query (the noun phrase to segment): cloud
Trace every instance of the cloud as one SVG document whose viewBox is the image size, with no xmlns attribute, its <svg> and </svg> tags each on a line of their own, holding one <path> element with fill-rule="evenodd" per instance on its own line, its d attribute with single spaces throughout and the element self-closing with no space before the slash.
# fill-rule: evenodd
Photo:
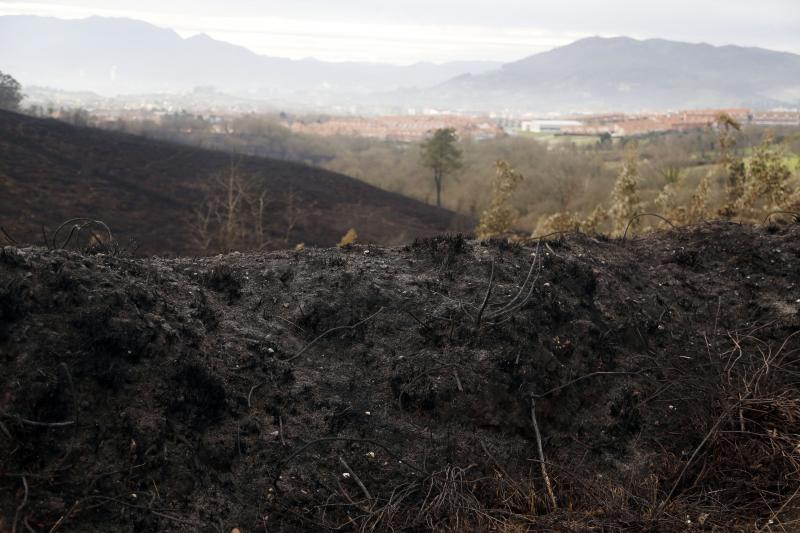
<svg viewBox="0 0 800 533">
<path fill-rule="evenodd" d="M 522 1 L 518 0 L 402 0 L 295 0 L 291 2 L 268 0 L 174 0 L 168 3 L 152 0 L 51 0 L 47 2 L 0 1 L 0 14 L 26 13 L 67 17 L 79 17 L 91 15 L 126 16 L 173 28 L 185 35 L 203 32 L 219 39 L 243 45 L 263 54 L 292 57 L 315 57 L 328 60 L 358 60 L 407 63 L 423 60 L 488 59 L 508 61 L 564 44 L 588 35 L 627 35 L 640 38 L 658 37 L 715 44 L 737 44 L 800 52 L 800 2 L 796 0 L 731 1 L 727 0 L 603 0 Z"/>
</svg>

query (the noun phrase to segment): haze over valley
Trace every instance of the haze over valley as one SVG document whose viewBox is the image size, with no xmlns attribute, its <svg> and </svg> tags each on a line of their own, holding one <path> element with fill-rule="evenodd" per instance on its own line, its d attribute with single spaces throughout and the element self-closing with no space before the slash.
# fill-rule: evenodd
<svg viewBox="0 0 800 533">
<path fill-rule="evenodd" d="M 593 37 L 506 63 L 464 60 L 438 64 L 423 62 L 402 66 L 379 63 L 335 62 L 265 56 L 202 34 L 184 38 L 173 30 L 130 19 L 94 17 L 72 20 L 30 16 L 0 16 L 0 64 L 27 86 L 96 93 L 101 96 L 189 93 L 198 88 L 213 88 L 223 94 L 287 110 L 349 108 L 355 111 L 433 109 L 475 113 L 556 113 L 671 110 L 710 107 L 743 107 L 759 109 L 797 106 L 800 101 L 800 55 L 748 47 L 682 43 L 660 39 L 603 38 Z"/>
</svg>

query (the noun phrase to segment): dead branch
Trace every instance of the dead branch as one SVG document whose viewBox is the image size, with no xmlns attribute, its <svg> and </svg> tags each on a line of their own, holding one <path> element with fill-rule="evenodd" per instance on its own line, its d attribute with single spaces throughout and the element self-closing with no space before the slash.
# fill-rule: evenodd
<svg viewBox="0 0 800 533">
<path fill-rule="evenodd" d="M 0 415 L 10 419 L 15 420 L 23 424 L 40 427 L 62 427 L 74 425 L 76 421 L 50 422 L 43 422 L 31 420 L 14 415 L 4 412 L 0 411 Z"/>
<path fill-rule="evenodd" d="M 491 263 L 491 268 L 489 282 L 482 304 L 479 310 L 477 315 L 475 328 L 478 330 L 480 329 L 481 319 L 490 298 L 493 286 L 495 269 L 495 263 L 494 258 Z"/>
<path fill-rule="evenodd" d="M 290 362 L 298 358 L 302 355 L 318 341 L 329 334 L 341 330 L 353 330 L 371 320 L 383 311 L 385 307 L 381 307 L 378 311 L 368 317 L 353 325 L 349 326 L 338 326 L 330 329 L 321 334 L 314 339 L 296 354 L 288 359 L 282 360 L 285 362 Z"/>
<path fill-rule="evenodd" d="M 774 215 L 778 214 L 793 215 L 793 221 L 797 222 L 800 218 L 800 213 L 788 211 L 773 211 L 768 213 L 762 222 L 762 225 L 765 225 L 770 219 Z"/>
<path fill-rule="evenodd" d="M 12 525 L 12 533 L 16 533 L 20 514 L 23 510 L 27 504 L 29 491 L 27 481 L 25 476 L 22 476 L 21 479 L 23 485 L 24 491 L 23 500 L 17 508 L 15 512 L 14 519 Z"/>
<path fill-rule="evenodd" d="M 386 445 L 371 439 L 344 437 L 323 437 L 309 442 L 300 447 L 278 463 L 272 485 L 276 485 L 279 477 L 279 474 L 283 466 L 309 448 L 317 444 L 328 442 L 333 442 L 337 441 L 365 443 L 371 444 L 380 448 L 386 452 L 395 460 L 422 474 L 428 475 L 428 472 L 399 456 L 390 450 Z"/>
<path fill-rule="evenodd" d="M 113 236 L 109 226 L 100 220 L 82 217 L 77 217 L 66 221 L 61 224 L 52 235 L 52 244 L 51 249 L 55 249 L 58 236 L 61 231 L 70 224 L 74 224 L 70 231 L 70 234 L 62 247 L 65 247 L 71 239 L 74 233 L 78 233 L 82 230 L 93 225 L 97 225 L 104 229 L 108 237 L 108 242 L 113 242 Z M 76 224 L 78 223 L 83 223 L 80 225 Z M 46 236 L 45 239 L 47 241 Z"/>
<path fill-rule="evenodd" d="M 646 216 L 650 216 L 658 218 L 670 225 L 674 230 L 677 227 L 670 221 L 664 217 L 658 214 L 652 213 L 642 213 L 636 215 L 629 220 L 626 226 L 622 239 L 624 241 L 626 240 L 628 231 L 631 225 L 638 219 Z"/>
<path fill-rule="evenodd" d="M 547 470 L 545 457 L 543 451 L 541 436 L 535 413 L 535 395 L 531 392 L 531 417 L 537 443 L 538 454 L 539 456 L 542 475 L 545 483 L 546 489 L 552 505 L 552 510 L 557 511 L 558 507 Z"/>
<path fill-rule="evenodd" d="M 347 463 L 342 456 L 338 456 L 339 461 L 346 470 L 353 478 L 368 500 L 372 500 L 373 499 L 371 495 L 359 477 L 351 467 Z"/>
<path fill-rule="evenodd" d="M 539 252 L 542 240 L 537 241 L 537 245 L 531 265 L 524 281 L 516 295 L 504 306 L 500 309 L 490 314 L 489 319 L 494 320 L 506 314 L 510 315 L 526 305 L 533 293 L 534 288 L 542 270 L 543 261 Z M 539 270 L 531 282 L 531 277 L 537 263 L 537 259 L 539 263 Z M 520 301 L 520 298 L 524 292 L 530 280 L 530 287 L 527 294 Z"/>
<path fill-rule="evenodd" d="M 1 226 L 0 227 L 0 231 L 10 243 L 14 245 L 18 245 L 17 241 Z"/>
<path fill-rule="evenodd" d="M 569 382 L 549 390 L 541 394 L 533 395 L 537 398 L 542 398 L 559 391 L 585 379 L 600 375 L 638 375 L 638 372 L 629 372 L 621 371 L 617 372 L 607 371 L 599 371 L 587 374 L 577 378 Z"/>
</svg>

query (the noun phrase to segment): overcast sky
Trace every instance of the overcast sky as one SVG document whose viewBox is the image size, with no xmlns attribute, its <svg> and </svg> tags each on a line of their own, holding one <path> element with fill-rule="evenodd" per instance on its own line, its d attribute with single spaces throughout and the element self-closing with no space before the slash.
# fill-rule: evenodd
<svg viewBox="0 0 800 533">
<path fill-rule="evenodd" d="M 625 35 L 638 38 L 660 37 L 684 41 L 755 46 L 800 53 L 800 0 L 388 0 L 82 0 L 0 1 L 0 15 L 33 14 L 72 18 L 94 15 L 131 17 L 174 29 L 185 36 L 203 32 L 221 40 L 239 44 L 263 54 L 295 58 L 314 57 L 325 60 L 350 60 L 401 63 L 479 59 L 509 61 L 568 43 L 582 37 Z"/>
</svg>

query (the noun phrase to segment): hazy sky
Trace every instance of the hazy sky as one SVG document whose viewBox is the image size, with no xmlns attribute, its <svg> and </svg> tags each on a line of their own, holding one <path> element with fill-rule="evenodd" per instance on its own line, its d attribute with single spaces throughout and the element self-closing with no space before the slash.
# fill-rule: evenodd
<svg viewBox="0 0 800 533">
<path fill-rule="evenodd" d="M 513 60 L 591 35 L 626 35 L 639 38 L 659 37 L 694 42 L 756 46 L 800 53 L 800 0 L 388 0 L 84 0 L 0 1 L 0 14 L 34 14 L 73 18 L 95 15 L 136 17 L 175 30 L 185 36 L 203 32 L 222 40 L 242 45 L 262 54 L 298 58 L 311 56 L 326 60 L 349 60 L 406 63 L 422 60 L 437 62 L 464 59 Z"/>
</svg>

